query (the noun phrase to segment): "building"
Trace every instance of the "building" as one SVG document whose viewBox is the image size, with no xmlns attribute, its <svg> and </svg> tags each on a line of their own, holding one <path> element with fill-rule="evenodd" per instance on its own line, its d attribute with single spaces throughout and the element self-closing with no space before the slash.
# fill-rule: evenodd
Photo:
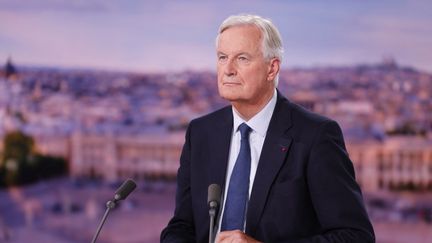
<svg viewBox="0 0 432 243">
<path fill-rule="evenodd" d="M 115 180 L 130 177 L 137 179 L 160 178 L 175 178 L 179 164 L 179 160 L 184 139 L 183 132 L 174 134 L 133 136 L 95 135 L 86 135 L 75 133 L 71 140 L 71 175 L 76 177 L 83 176 L 99 177 L 108 180 Z M 353 141 L 347 141 L 347 149 L 355 168 L 357 180 L 365 192 L 373 192 L 397 190 L 432 190 L 432 140 L 425 138 L 407 136 L 403 137 L 388 138 L 383 141 L 370 140 L 357 142 Z"/>
<path fill-rule="evenodd" d="M 372 141 L 364 141 L 357 143 L 348 143 L 347 149 L 354 164 L 358 182 L 365 192 L 387 191 L 398 190 L 427 191 L 432 191 L 432 141 L 426 138 L 405 136 L 403 137 L 395 137 L 386 139 L 382 142 Z"/>
<path fill-rule="evenodd" d="M 79 177 L 83 176 L 100 178 L 111 181 L 130 177 L 138 180 L 143 179 L 158 179 L 162 178 L 171 179 L 175 178 L 179 164 L 179 160 L 184 139 L 183 133 L 178 133 L 162 135 L 153 135 L 131 136 L 122 135 L 118 136 L 110 135 L 84 135 L 80 133 L 73 133 L 71 140 L 71 156 L 70 167 L 71 175 L 75 177 Z"/>
</svg>

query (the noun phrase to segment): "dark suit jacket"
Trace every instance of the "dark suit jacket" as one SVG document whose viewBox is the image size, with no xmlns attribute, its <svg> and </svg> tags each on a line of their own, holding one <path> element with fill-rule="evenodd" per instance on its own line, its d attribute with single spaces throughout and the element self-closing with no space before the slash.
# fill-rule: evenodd
<svg viewBox="0 0 432 243">
<path fill-rule="evenodd" d="M 278 93 L 277 103 L 271 119 L 261 154 L 248 206 L 246 221 L 246 234 L 262 242 L 342 242 L 359 243 L 374 242 L 374 232 L 365 209 L 360 189 L 355 180 L 353 166 L 348 156 L 341 131 L 337 123 L 329 119 L 307 111 L 299 106 L 290 102 Z M 161 242 L 208 242 L 209 219 L 207 201 L 207 189 L 210 184 L 216 183 L 224 187 L 233 123 L 232 108 L 229 106 L 191 122 L 186 133 L 186 138 L 181 157 L 177 180 L 176 209 L 173 217 L 161 235 Z"/>
</svg>

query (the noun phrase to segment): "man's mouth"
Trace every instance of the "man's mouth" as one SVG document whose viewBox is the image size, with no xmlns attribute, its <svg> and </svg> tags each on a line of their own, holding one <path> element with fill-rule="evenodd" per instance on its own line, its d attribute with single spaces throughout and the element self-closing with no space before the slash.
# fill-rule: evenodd
<svg viewBox="0 0 432 243">
<path fill-rule="evenodd" d="M 230 86 L 241 85 L 241 83 L 240 82 L 228 81 L 224 81 L 223 84 L 224 85 Z"/>
</svg>

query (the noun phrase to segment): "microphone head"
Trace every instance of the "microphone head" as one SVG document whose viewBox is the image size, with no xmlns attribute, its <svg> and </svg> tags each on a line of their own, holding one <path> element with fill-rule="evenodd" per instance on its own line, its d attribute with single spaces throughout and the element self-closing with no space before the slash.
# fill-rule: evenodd
<svg viewBox="0 0 432 243">
<path fill-rule="evenodd" d="M 221 196 L 221 189 L 219 185 L 217 184 L 210 184 L 208 188 L 208 204 L 212 207 L 214 205 L 210 205 L 212 202 L 217 204 L 216 206 L 220 204 Z"/>
<path fill-rule="evenodd" d="M 118 201 L 119 200 L 123 200 L 136 188 L 136 184 L 133 180 L 129 179 L 128 179 L 119 187 L 115 193 L 114 199 Z"/>
</svg>

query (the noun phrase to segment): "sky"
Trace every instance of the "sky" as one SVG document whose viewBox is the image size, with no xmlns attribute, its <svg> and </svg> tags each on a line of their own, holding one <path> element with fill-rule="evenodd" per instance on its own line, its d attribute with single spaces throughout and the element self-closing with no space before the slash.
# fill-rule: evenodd
<svg viewBox="0 0 432 243">
<path fill-rule="evenodd" d="M 358 1 L 350 0 L 305 1 L 301 0 L 270 0 L 266 1 L 250 0 L 187 1 L 87 0 L 0 0 L 0 64 L 10 57 L 18 65 L 75 68 L 89 68 L 130 71 L 148 71 L 215 70 L 215 38 L 220 23 L 230 15 L 242 13 L 252 13 L 271 19 L 281 32 L 285 50 L 283 67 L 345 66 L 359 64 L 374 64 L 382 61 L 384 57 L 393 57 L 398 63 L 432 73 L 432 1 L 422 0 L 413 1 L 403 0 Z"/>
</svg>

